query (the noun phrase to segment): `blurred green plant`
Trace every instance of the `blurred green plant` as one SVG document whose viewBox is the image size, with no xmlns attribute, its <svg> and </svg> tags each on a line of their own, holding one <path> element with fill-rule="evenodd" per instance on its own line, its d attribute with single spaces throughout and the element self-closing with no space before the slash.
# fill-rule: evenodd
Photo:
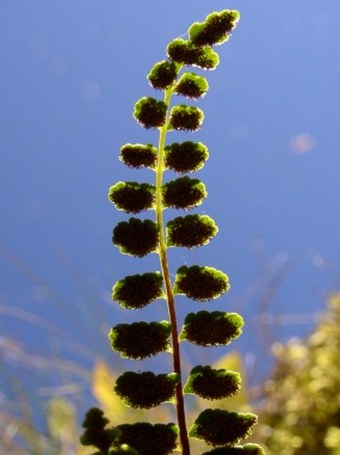
<svg viewBox="0 0 340 455">
<path fill-rule="evenodd" d="M 287 455 L 340 455 L 340 364 L 339 360 L 340 348 L 340 293 L 331 295 L 328 299 L 327 311 L 312 333 L 304 340 L 293 339 L 285 345 L 276 343 L 273 347 L 276 359 L 276 364 L 272 377 L 264 385 L 262 395 L 263 403 L 259 410 L 261 424 L 255 433 L 256 439 L 267 448 L 269 453 Z"/>
</svg>

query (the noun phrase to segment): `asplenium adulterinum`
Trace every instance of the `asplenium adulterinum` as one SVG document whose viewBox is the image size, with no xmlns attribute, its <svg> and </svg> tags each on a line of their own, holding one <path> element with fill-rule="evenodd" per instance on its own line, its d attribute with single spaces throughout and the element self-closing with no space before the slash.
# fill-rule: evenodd
<svg viewBox="0 0 340 455">
<path fill-rule="evenodd" d="M 169 270 L 168 249 L 173 247 L 189 249 L 205 245 L 217 234 L 218 228 L 213 219 L 206 215 L 185 213 L 200 205 L 207 196 L 206 187 L 200 180 L 189 176 L 203 167 L 209 155 L 207 147 L 202 142 L 168 142 L 168 135 L 180 131 L 194 132 L 200 128 L 204 119 L 203 111 L 191 103 L 205 96 L 208 89 L 208 80 L 194 69 L 213 70 L 219 65 L 219 57 L 214 47 L 228 41 L 239 20 L 239 13 L 233 9 L 210 13 L 204 21 L 191 24 L 187 39 L 177 38 L 169 43 L 166 50 L 166 59 L 154 64 L 147 77 L 151 85 L 163 98 L 143 97 L 136 102 L 133 114 L 136 121 L 145 129 L 157 129 L 159 133 L 158 144 L 126 144 L 121 147 L 120 160 L 131 169 L 148 168 L 155 176 L 153 184 L 134 181 L 120 181 L 109 189 L 109 199 L 117 209 L 129 215 L 115 226 L 112 237 L 113 243 L 123 254 L 141 258 L 152 252 L 159 256 L 160 270 L 147 270 L 142 273 L 124 277 L 113 285 L 112 299 L 126 309 L 140 310 L 157 299 L 167 304 L 169 320 L 115 325 L 110 329 L 109 338 L 113 349 L 126 359 L 143 359 L 168 350 L 172 356 L 172 371 L 158 374 L 148 371 L 141 372 L 127 371 L 117 378 L 114 392 L 127 404 L 133 408 L 149 409 L 170 400 L 176 408 L 177 422 L 141 423 L 128 424 L 114 422 L 115 427 L 108 427 L 108 420 L 98 408 L 91 409 L 87 414 L 83 425 L 85 430 L 81 440 L 83 444 L 98 447 L 96 454 L 111 455 L 116 454 L 167 455 L 177 449 L 184 455 L 190 455 L 190 438 L 198 438 L 215 447 L 203 455 L 249 454 L 256 455 L 264 454 L 261 447 L 251 443 L 239 445 L 250 433 L 257 420 L 257 415 L 210 408 L 200 413 L 190 428 L 187 427 L 184 395 L 192 394 L 214 401 L 236 394 L 242 385 L 239 372 L 222 369 L 214 369 L 208 365 L 194 365 L 188 377 L 183 377 L 181 365 L 181 343 L 185 341 L 204 347 L 227 345 L 242 333 L 243 318 L 235 313 L 202 310 L 195 313 L 189 313 L 181 324 L 176 315 L 176 302 L 178 294 L 199 302 L 207 302 L 219 298 L 230 289 L 229 278 L 224 272 L 207 265 L 182 265 L 175 273 Z M 181 215 L 165 223 L 163 215 L 168 208 L 179 209 Z M 141 219 L 134 215 L 147 210 L 155 212 L 153 218 Z M 163 184 L 165 172 L 181 175 Z"/>
</svg>

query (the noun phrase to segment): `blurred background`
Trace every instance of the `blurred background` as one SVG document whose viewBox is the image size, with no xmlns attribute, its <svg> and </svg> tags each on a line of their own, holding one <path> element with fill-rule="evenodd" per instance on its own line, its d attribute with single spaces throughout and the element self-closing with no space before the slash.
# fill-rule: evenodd
<svg viewBox="0 0 340 455">
<path fill-rule="evenodd" d="M 340 94 L 339 2 L 332 0 L 317 2 L 298 0 L 247 2 L 243 0 L 204 2 L 174 0 L 170 2 L 105 0 L 36 0 L 29 2 L 2 0 L 0 19 L 1 96 L 0 125 L 1 164 L 0 169 L 0 419 L 6 453 L 47 453 L 78 453 L 73 440 L 61 448 L 54 426 L 57 418 L 74 423 L 74 433 L 86 409 L 100 401 L 94 385 L 129 364 L 111 352 L 107 339 L 108 328 L 119 322 L 168 318 L 164 303 L 159 300 L 141 312 L 124 311 L 110 300 L 113 283 L 127 275 L 160 269 L 155 255 L 139 260 L 120 255 L 111 242 L 112 227 L 127 216 L 115 210 L 106 197 L 109 186 L 120 180 L 153 181 L 153 173 L 147 170 L 131 171 L 118 161 L 119 148 L 126 142 L 157 143 L 157 131 L 143 131 L 132 118 L 133 105 L 141 96 L 155 96 L 145 77 L 155 62 L 163 59 L 166 45 L 173 38 L 186 35 L 187 27 L 212 11 L 227 8 L 240 10 L 241 20 L 229 42 L 217 49 L 221 61 L 217 70 L 206 75 L 211 89 L 199 105 L 205 111 L 205 122 L 199 133 L 169 133 L 169 141 L 198 140 L 209 146 L 210 160 L 196 176 L 206 184 L 209 197 L 199 209 L 213 217 L 219 226 L 219 235 L 207 246 L 194 251 L 170 250 L 170 264 L 174 273 L 181 264 L 209 265 L 227 272 L 233 289 L 210 308 L 241 312 L 247 325 L 243 336 L 227 349 L 200 350 L 184 346 L 184 365 L 215 361 L 237 351 L 249 389 L 256 389 L 269 375 L 273 365 L 271 345 L 297 337 L 307 337 L 325 311 L 327 295 L 340 288 L 340 209 L 339 166 Z M 180 297 L 177 302 L 180 321 L 188 311 L 197 311 L 197 304 Z M 134 364 L 135 368 L 157 367 L 159 359 Z"/>
</svg>

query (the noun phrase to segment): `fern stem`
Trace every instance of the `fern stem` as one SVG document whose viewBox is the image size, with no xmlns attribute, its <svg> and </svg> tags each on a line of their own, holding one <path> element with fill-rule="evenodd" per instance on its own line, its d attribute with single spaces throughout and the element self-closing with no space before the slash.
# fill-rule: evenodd
<svg viewBox="0 0 340 455">
<path fill-rule="evenodd" d="M 176 387 L 176 405 L 177 417 L 180 434 L 179 434 L 182 451 L 182 455 L 190 455 L 190 447 L 188 437 L 185 415 L 184 401 L 181 374 L 181 366 L 178 333 L 177 321 L 173 291 L 169 268 L 168 264 L 164 222 L 163 221 L 162 187 L 164 167 L 163 160 L 168 123 L 167 122 L 160 128 L 158 150 L 158 162 L 156 174 L 156 220 L 159 230 L 159 258 L 165 286 L 166 299 L 168 308 L 169 317 L 172 329 L 172 350 L 173 366 L 174 372 L 179 375 L 179 382 Z M 172 89 L 170 88 L 165 91 L 164 100 L 169 110 L 170 101 L 172 93 Z"/>
</svg>

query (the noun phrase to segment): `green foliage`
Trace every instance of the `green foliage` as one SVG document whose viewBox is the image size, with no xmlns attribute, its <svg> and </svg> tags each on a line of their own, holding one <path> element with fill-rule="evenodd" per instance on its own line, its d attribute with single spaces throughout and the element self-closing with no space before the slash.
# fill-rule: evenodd
<svg viewBox="0 0 340 455">
<path fill-rule="evenodd" d="M 171 332 L 171 325 L 166 321 L 147 323 L 143 321 L 130 324 L 119 324 L 110 329 L 109 336 L 112 348 L 119 353 L 124 358 L 141 359 L 152 356 L 170 349 L 169 339 Z M 140 342 L 135 343 L 135 339 Z"/>
<path fill-rule="evenodd" d="M 205 411 L 201 412 L 189 432 L 190 436 L 203 440 L 208 444 L 215 446 L 229 445 L 237 443 L 251 433 L 251 429 L 257 423 L 257 415 L 250 413 L 241 413 L 231 412 L 220 409 L 206 409 Z"/>
<path fill-rule="evenodd" d="M 170 119 L 168 129 L 182 130 L 187 131 L 195 131 L 199 129 L 203 122 L 204 118 L 204 114 L 202 110 L 194 106 L 182 105 L 177 105 L 172 108 L 170 112 Z"/>
<path fill-rule="evenodd" d="M 175 280 L 174 291 L 175 294 L 185 294 L 188 298 L 199 301 L 208 301 L 219 297 L 230 289 L 229 280 L 228 276 L 221 271 L 211 267 L 194 265 L 190 267 L 184 266 L 180 267 L 177 271 Z"/>
<path fill-rule="evenodd" d="M 108 197 L 118 210 L 122 210 L 128 213 L 137 213 L 147 209 L 151 208 L 154 200 L 154 186 L 147 184 L 141 184 L 137 182 L 118 182 L 109 189 Z"/>
<path fill-rule="evenodd" d="M 124 221 L 117 224 L 113 231 L 112 240 L 114 244 L 118 247 L 121 253 L 139 257 L 142 257 L 156 250 L 158 243 L 158 232 L 157 225 L 151 220 L 141 220 L 137 218 L 130 218 L 127 222 Z"/>
<path fill-rule="evenodd" d="M 187 176 L 170 181 L 163 185 L 162 192 L 162 200 L 165 207 L 169 207 L 188 210 L 201 204 L 203 200 L 207 195 L 206 188 L 204 184 L 198 179 L 193 179 Z"/>
<path fill-rule="evenodd" d="M 123 279 L 118 281 L 113 287 L 112 292 L 112 299 L 119 302 L 122 307 L 132 309 L 142 308 L 163 295 L 162 286 L 163 279 L 160 272 L 153 272 L 151 273 L 147 273 L 127 276 Z"/>
<path fill-rule="evenodd" d="M 162 424 L 157 424 L 153 425 L 149 423 L 142 422 L 134 424 L 124 424 L 117 427 L 121 432 L 117 442 L 119 444 L 124 444 L 133 445 L 140 455 L 166 455 L 173 452 L 177 446 L 178 431 L 177 426 L 171 423 L 166 425 Z"/>
<path fill-rule="evenodd" d="M 182 330 L 180 334 L 180 339 L 190 341 L 191 343 L 203 346 L 210 346 L 227 345 L 234 339 L 238 338 L 241 334 L 244 323 L 242 317 L 236 313 L 227 313 L 218 311 L 210 312 L 204 310 L 197 313 L 190 313 L 186 316 Z"/>
<path fill-rule="evenodd" d="M 149 97 L 143 97 L 135 103 L 134 117 L 140 125 L 146 128 L 156 128 L 162 126 L 166 122 L 167 105 L 162 101 L 157 101 L 156 99 Z"/>
<path fill-rule="evenodd" d="M 209 157 L 209 153 L 207 147 L 200 142 L 195 142 L 188 141 L 181 143 L 174 143 L 164 147 L 164 163 L 166 167 L 178 173 L 185 173 L 198 171 L 202 168 Z"/>
<path fill-rule="evenodd" d="M 179 378 L 176 373 L 156 375 L 150 371 L 139 373 L 128 371 L 119 377 L 116 382 L 115 391 L 123 400 L 128 405 L 132 407 L 149 409 L 173 398 L 175 392 L 175 388 L 179 380 Z"/>
<path fill-rule="evenodd" d="M 340 294 L 335 294 L 329 297 L 327 312 L 310 336 L 304 341 L 293 339 L 286 345 L 275 345 L 276 366 L 271 379 L 266 382 L 262 396 L 264 403 L 260 409 L 261 423 L 256 435 L 257 439 L 267 447 L 270 453 L 289 455 L 340 455 L 340 365 L 339 361 L 340 343 Z"/>
<path fill-rule="evenodd" d="M 212 400 L 216 399 L 220 399 L 231 396 L 238 392 L 241 386 L 241 378 L 239 373 L 223 369 L 213 369 L 209 366 L 203 366 L 199 365 L 191 370 L 188 380 L 184 387 L 184 392 L 187 393 L 195 394 L 203 398 Z"/>
<path fill-rule="evenodd" d="M 169 43 L 167 49 L 167 53 L 170 59 L 173 61 L 183 65 L 189 65 L 201 68 L 207 70 L 213 70 L 218 66 L 219 62 L 219 56 L 210 46 L 200 47 L 197 46 L 189 40 L 187 40 L 178 38 Z"/>
<path fill-rule="evenodd" d="M 129 144 L 129 143 L 122 146 L 120 152 L 120 159 L 123 163 L 129 167 L 136 168 L 147 167 L 154 168 L 156 163 L 157 157 L 157 148 L 150 144 Z"/>
<path fill-rule="evenodd" d="M 103 416 L 104 412 L 97 408 L 91 408 L 86 414 L 83 424 L 84 432 L 80 439 L 81 443 L 84 445 L 89 445 L 94 446 L 98 448 L 102 454 L 108 454 L 109 449 L 117 438 L 120 432 L 115 429 L 107 429 L 106 426 L 109 422 L 109 420 Z"/>
<path fill-rule="evenodd" d="M 196 46 L 200 46 L 221 44 L 228 40 L 229 35 L 236 25 L 239 19 L 239 13 L 236 11 L 225 10 L 218 13 L 209 14 L 203 23 L 195 22 L 189 29 L 189 35 L 190 39 Z"/>
<path fill-rule="evenodd" d="M 156 253 L 159 259 L 160 271 L 129 276 L 117 281 L 112 290 L 112 297 L 125 309 L 141 309 L 156 299 L 165 299 L 170 321 L 136 322 L 129 324 L 118 324 L 110 329 L 109 337 L 112 348 L 128 359 L 143 359 L 168 350 L 172 354 L 172 369 L 170 373 L 156 374 L 149 371 L 127 371 L 117 378 L 113 391 L 131 408 L 150 409 L 168 401 L 176 407 L 177 423 L 152 425 L 148 423 L 120 424 L 111 430 L 106 428 L 107 421 L 97 409 L 87 416 L 84 423 L 85 431 L 81 442 L 96 445 L 104 454 L 123 453 L 125 449 L 137 451 L 141 455 L 166 455 L 174 451 L 179 443 L 183 455 L 190 455 L 189 436 L 203 440 L 206 444 L 235 448 L 234 453 L 257 453 L 248 446 L 235 446 L 240 440 L 248 436 L 257 419 L 255 415 L 219 409 L 207 409 L 200 414 L 188 433 L 186 421 L 185 392 L 211 401 L 232 396 L 241 388 L 240 373 L 224 369 L 215 369 L 208 366 L 197 366 L 192 369 L 184 387 L 180 343 L 186 341 L 206 347 L 228 344 L 242 333 L 243 317 L 233 313 L 203 311 L 187 315 L 179 334 L 176 311 L 177 295 L 183 295 L 198 302 L 208 302 L 219 298 L 230 289 L 229 278 L 225 273 L 213 267 L 195 265 L 178 267 L 173 283 L 168 261 L 168 249 L 172 247 L 192 248 L 206 245 L 218 232 L 218 227 L 209 215 L 195 214 L 174 217 L 165 223 L 163 214 L 167 208 L 188 210 L 198 207 L 208 195 L 205 186 L 200 180 L 185 176 L 163 183 L 164 172 L 172 171 L 182 174 L 195 172 L 203 167 L 209 155 L 207 147 L 200 142 L 167 143 L 167 133 L 176 131 L 193 132 L 200 128 L 204 120 L 204 112 L 196 106 L 178 103 L 172 106 L 171 101 L 173 94 L 193 100 L 202 99 L 209 87 L 206 78 L 184 67 L 190 66 L 208 70 L 215 69 L 220 59 L 213 46 L 227 41 L 239 18 L 238 12 L 225 10 L 212 13 L 202 22 L 193 24 L 188 31 L 189 40 L 177 39 L 170 42 L 166 51 L 168 59 L 157 62 L 146 76 L 152 88 L 164 92 L 162 101 L 145 95 L 135 103 L 133 115 L 138 124 L 146 129 L 159 129 L 158 147 L 151 144 L 126 144 L 121 147 L 120 160 L 130 168 L 150 168 L 155 174 L 154 184 L 121 181 L 111 186 L 108 197 L 117 209 L 127 214 L 153 210 L 156 220 L 132 218 L 118 222 L 113 230 L 112 241 L 121 253 L 141 258 L 150 253 Z M 102 435 L 102 446 L 99 440 Z"/>
<path fill-rule="evenodd" d="M 150 83 L 153 88 L 163 90 L 171 86 L 175 81 L 178 74 L 178 67 L 175 62 L 170 62 L 164 59 L 163 61 L 156 63 L 147 76 Z"/>
<path fill-rule="evenodd" d="M 178 217 L 167 223 L 166 231 L 167 237 L 167 245 L 170 246 L 184 247 L 191 248 L 201 246 L 206 244 L 218 233 L 218 228 L 214 221 L 209 216 L 196 214 L 194 215 L 190 215 L 183 217 Z"/>
<path fill-rule="evenodd" d="M 175 92 L 177 95 L 181 95 L 187 98 L 192 99 L 197 99 L 205 95 L 209 87 L 208 83 L 205 77 L 189 72 L 185 72 L 181 77 L 177 83 L 175 87 Z"/>
</svg>

